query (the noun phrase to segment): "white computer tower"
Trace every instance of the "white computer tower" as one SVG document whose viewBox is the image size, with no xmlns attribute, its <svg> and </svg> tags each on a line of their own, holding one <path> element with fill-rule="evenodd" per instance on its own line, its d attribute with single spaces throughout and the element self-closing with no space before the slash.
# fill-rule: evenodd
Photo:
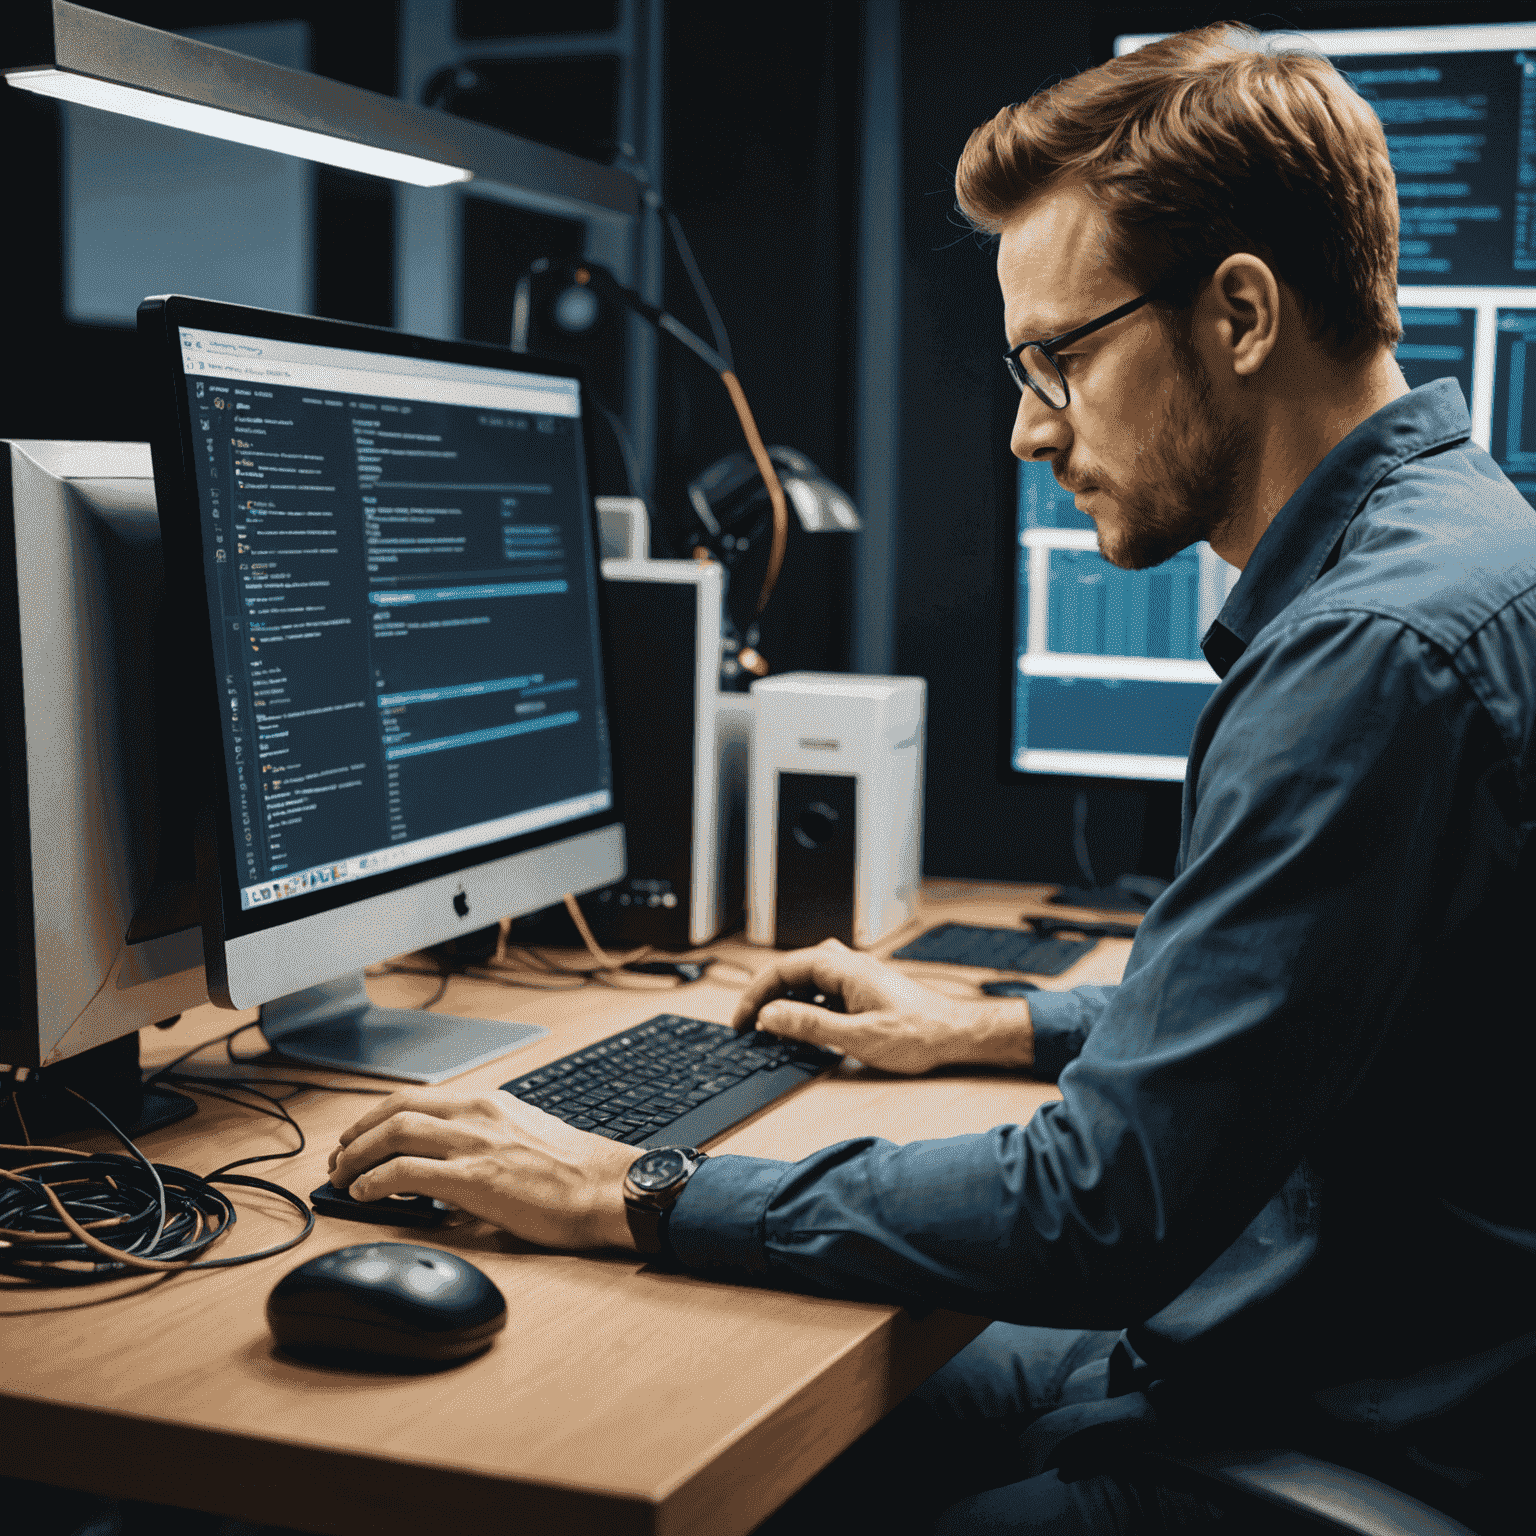
<svg viewBox="0 0 1536 1536">
<path fill-rule="evenodd" d="M 756 712 L 751 759 L 748 825 L 748 937 L 756 943 L 794 949 L 833 937 L 860 948 L 874 943 L 916 914 L 920 880 L 926 684 L 921 678 L 872 677 L 802 672 L 764 679 L 751 688 Z"/>
</svg>

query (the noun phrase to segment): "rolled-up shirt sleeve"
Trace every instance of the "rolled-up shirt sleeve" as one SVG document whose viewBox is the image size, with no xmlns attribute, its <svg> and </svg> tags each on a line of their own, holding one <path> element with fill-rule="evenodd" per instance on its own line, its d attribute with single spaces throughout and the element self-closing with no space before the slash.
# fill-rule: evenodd
<svg viewBox="0 0 1536 1536">
<path fill-rule="evenodd" d="M 1426 848 L 1450 846 L 1469 832 L 1448 823 L 1483 764 L 1478 708 L 1443 653 L 1397 620 L 1344 611 L 1272 628 L 1237 663 L 1202 718 L 1192 750 L 1193 798 L 1183 868 L 1143 921 L 1121 986 L 1032 997 L 1045 1072 L 1059 1071 L 1062 1100 L 1042 1107 L 1027 1124 L 900 1146 L 873 1136 L 850 1139 L 794 1164 L 722 1155 L 703 1164 L 668 1222 L 673 1254 L 688 1267 L 724 1265 L 842 1295 L 895 1300 L 1050 1326 L 1117 1327 L 1166 1305 L 1233 1244 L 1295 1170 L 1319 1121 L 1342 1103 L 1371 1059 L 1415 972 L 1417 936 L 1433 927 L 1441 895 Z M 1375 913 L 1370 946 L 1359 943 L 1360 913 Z"/>
</svg>

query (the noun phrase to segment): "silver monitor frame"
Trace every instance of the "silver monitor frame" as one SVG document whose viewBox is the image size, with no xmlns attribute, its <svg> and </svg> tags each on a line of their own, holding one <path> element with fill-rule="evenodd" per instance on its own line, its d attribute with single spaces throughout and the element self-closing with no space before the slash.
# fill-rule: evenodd
<svg viewBox="0 0 1536 1536">
<path fill-rule="evenodd" d="M 0 1030 L 0 1061 L 36 1067 L 79 1054 L 207 1001 L 200 929 L 193 925 L 130 943 L 129 930 L 154 893 L 159 837 L 154 732 L 153 619 L 164 588 L 157 551 L 159 532 L 148 446 L 136 443 L 9 441 L 7 481 L 14 549 L 17 666 L 6 668 L 7 710 L 19 1010 Z"/>
</svg>

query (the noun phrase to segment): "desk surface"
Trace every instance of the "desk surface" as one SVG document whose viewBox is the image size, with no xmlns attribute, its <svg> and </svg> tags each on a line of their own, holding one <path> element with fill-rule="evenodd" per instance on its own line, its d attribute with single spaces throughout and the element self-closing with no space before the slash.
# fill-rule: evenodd
<svg viewBox="0 0 1536 1536">
<path fill-rule="evenodd" d="M 422 1233 L 321 1218 L 303 1247 L 247 1267 L 49 1291 L 0 1278 L 0 1472 L 103 1493 L 191 1506 L 253 1521 L 372 1536 L 436 1529 L 735 1535 L 749 1530 L 985 1326 L 975 1318 L 808 1297 L 665 1272 L 631 1255 L 582 1256 L 538 1250 L 479 1222 Z M 379 1376 L 301 1366 L 274 1353 L 263 1310 L 275 1280 L 302 1261 L 368 1237 L 428 1241 L 462 1253 L 490 1274 L 508 1299 L 510 1323 L 488 1354 L 438 1375 Z M 1056 1089 L 1013 1074 L 970 1072 L 910 1081 L 850 1068 L 820 1079 L 712 1144 L 710 1150 L 793 1160 L 850 1135 L 877 1134 L 902 1142 L 1025 1121 Z M 736 993 L 709 979 L 680 990 L 537 992 L 458 978 L 437 1009 L 548 1025 L 549 1036 L 453 1084 L 485 1089 L 662 1011 L 726 1021 Z M 197 1116 L 142 1139 L 154 1160 L 196 1170 L 291 1145 L 292 1131 L 277 1122 L 202 1096 Z M 246 1169 L 303 1194 L 324 1181 L 329 1149 L 366 1100 L 307 1091 L 290 1104 L 310 1143 L 297 1159 Z M 1048 888 L 941 882 L 926 886 L 922 926 L 945 920 L 1010 924 Z M 294 1213 L 274 1197 L 238 1191 L 239 1224 L 218 1252 L 251 1251 L 293 1230 Z M 206 1006 L 143 1038 L 147 1066 L 225 1032 L 240 1016 Z M 1106 940 L 1049 988 L 1118 979 L 1130 941 Z M 991 974 L 960 967 L 911 966 L 911 973 L 964 997 Z M 404 1007 L 426 999 L 435 982 L 398 976 L 370 985 L 377 1000 Z M 755 970 L 772 954 L 733 941 L 717 948 Z M 878 947 L 888 953 L 918 931 L 912 924 Z M 358 1080 L 292 1067 L 310 1080 Z"/>
</svg>

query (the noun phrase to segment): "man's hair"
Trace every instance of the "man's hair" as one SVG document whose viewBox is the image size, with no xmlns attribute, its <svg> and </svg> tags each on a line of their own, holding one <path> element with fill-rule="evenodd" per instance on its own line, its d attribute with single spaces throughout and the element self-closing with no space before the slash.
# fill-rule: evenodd
<svg viewBox="0 0 1536 1536">
<path fill-rule="evenodd" d="M 1242 251 L 1262 258 L 1299 299 L 1314 335 L 1344 357 L 1395 346 L 1401 335 L 1396 299 L 1398 220 L 1395 183 L 1381 123 L 1329 61 L 1306 51 L 1268 51 L 1256 31 L 1234 24 L 1219 24 L 1169 37 L 1059 83 L 1004 111 L 970 135 L 955 180 L 960 210 L 980 229 L 994 234 L 1038 194 L 1062 185 L 1082 185 L 1105 213 L 1110 268 L 1145 291 L 1166 283 L 1159 298 L 1181 310 L 1225 257 Z"/>
</svg>

